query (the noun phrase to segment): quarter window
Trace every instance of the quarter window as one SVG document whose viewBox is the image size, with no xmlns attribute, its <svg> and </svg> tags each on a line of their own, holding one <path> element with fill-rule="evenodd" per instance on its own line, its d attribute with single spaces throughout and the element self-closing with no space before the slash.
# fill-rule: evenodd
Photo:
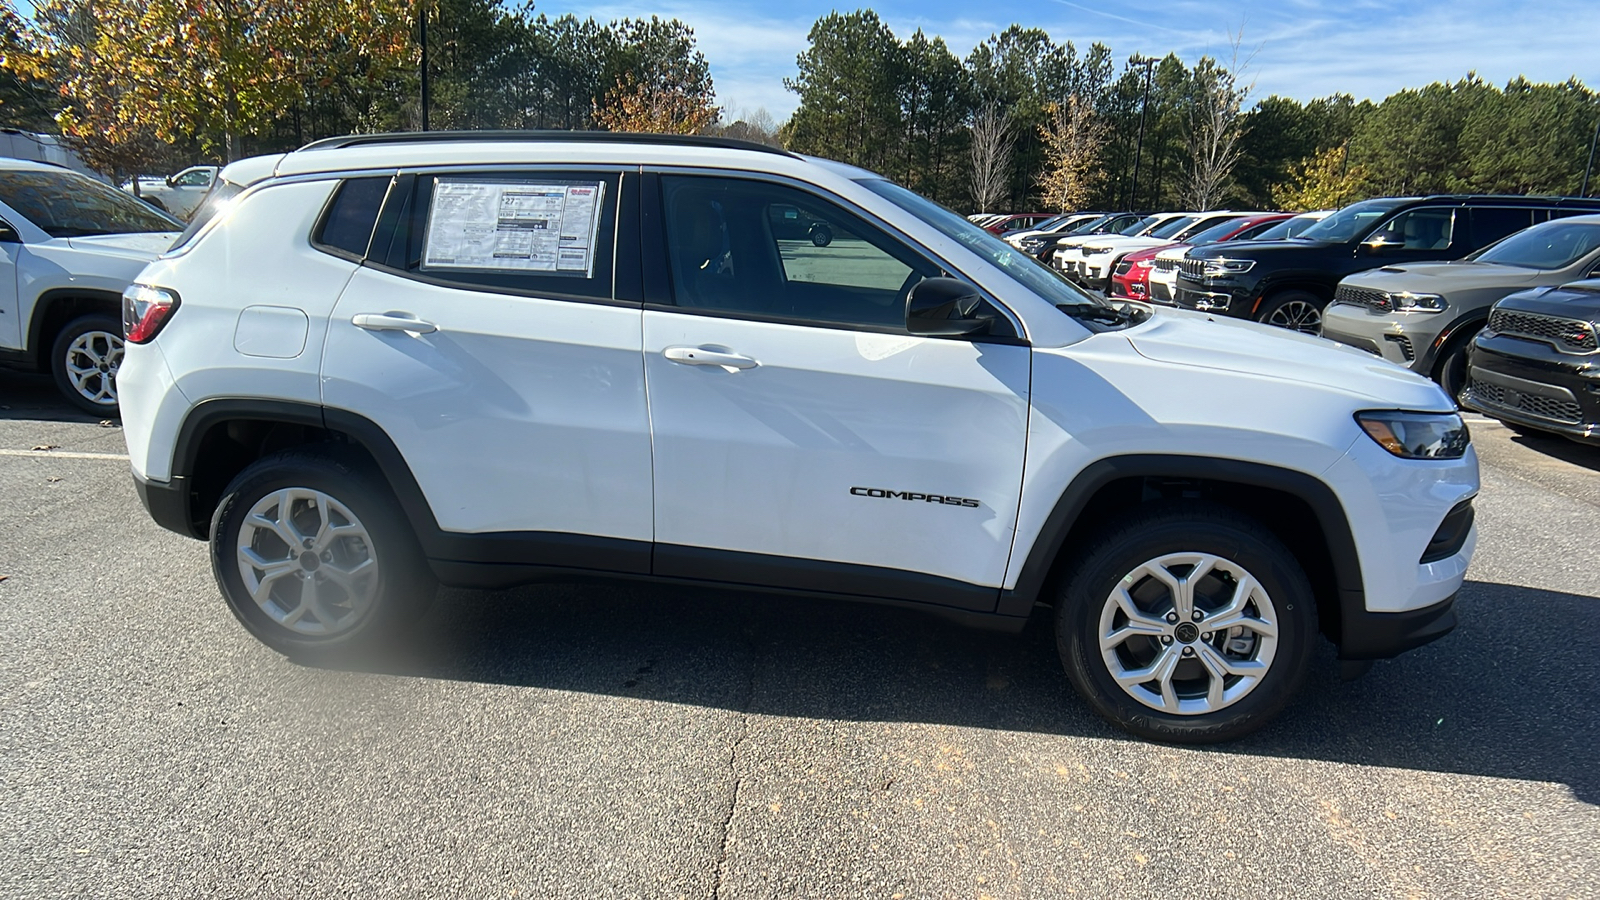
<svg viewBox="0 0 1600 900">
<path fill-rule="evenodd" d="M 905 293 L 921 279 L 940 275 L 940 268 L 908 247 L 834 205 L 795 189 L 765 182 L 694 176 L 663 176 L 662 183 L 668 251 L 676 306 L 814 323 L 903 331 Z"/>
<path fill-rule="evenodd" d="M 359 258 L 366 256 L 379 211 L 392 179 L 388 176 L 350 179 L 341 183 L 318 227 L 312 242 L 324 248 Z"/>
</svg>

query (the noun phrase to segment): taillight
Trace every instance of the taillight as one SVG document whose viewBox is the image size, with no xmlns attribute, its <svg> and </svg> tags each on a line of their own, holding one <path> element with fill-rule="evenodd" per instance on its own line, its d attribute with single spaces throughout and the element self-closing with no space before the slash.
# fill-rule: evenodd
<svg viewBox="0 0 1600 900">
<path fill-rule="evenodd" d="M 129 286 L 123 293 L 123 325 L 125 341 L 135 344 L 144 344 L 153 339 L 169 319 L 181 302 L 175 292 L 162 288 L 136 283 Z"/>
</svg>

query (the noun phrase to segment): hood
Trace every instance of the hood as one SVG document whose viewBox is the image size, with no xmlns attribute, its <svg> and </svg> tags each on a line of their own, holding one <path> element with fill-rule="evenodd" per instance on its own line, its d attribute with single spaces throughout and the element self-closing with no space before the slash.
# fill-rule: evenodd
<svg viewBox="0 0 1600 900">
<path fill-rule="evenodd" d="M 65 238 L 65 242 L 73 249 L 150 260 L 169 249 L 177 238 L 179 231 L 165 232 L 102 235 Z"/>
<path fill-rule="evenodd" d="M 1496 308 L 1522 311 L 1575 319 L 1585 319 L 1591 322 L 1600 322 L 1600 279 L 1592 279 L 1557 287 L 1543 287 L 1512 294 L 1496 304 Z"/>
<path fill-rule="evenodd" d="M 1159 244 L 1144 248 L 1138 248 L 1126 255 L 1125 259 L 1130 261 L 1152 259 L 1160 255 L 1176 251 L 1180 258 L 1187 249 L 1188 245 L 1179 243 L 1164 242 Z"/>
<path fill-rule="evenodd" d="M 1257 259 L 1276 255 L 1293 254 L 1326 249 L 1345 245 L 1333 242 L 1304 240 L 1299 237 L 1285 240 L 1269 241 L 1226 241 L 1195 248 L 1191 254 L 1196 258 L 1210 259 L 1219 257 Z"/>
<path fill-rule="evenodd" d="M 1354 286 L 1391 292 L 1442 293 L 1452 290 L 1499 287 L 1509 289 L 1536 285 L 1545 273 L 1534 269 L 1473 262 L 1421 262 L 1386 266 L 1361 272 L 1347 277 L 1344 282 Z"/>
<path fill-rule="evenodd" d="M 1247 321 L 1181 310 L 1158 309 L 1151 322 L 1126 334 L 1138 354 L 1153 360 L 1199 368 L 1246 373 L 1276 380 L 1300 382 L 1359 396 L 1379 407 L 1441 412 L 1455 408 L 1443 391 L 1429 380 L 1371 354 L 1323 339 Z"/>
</svg>

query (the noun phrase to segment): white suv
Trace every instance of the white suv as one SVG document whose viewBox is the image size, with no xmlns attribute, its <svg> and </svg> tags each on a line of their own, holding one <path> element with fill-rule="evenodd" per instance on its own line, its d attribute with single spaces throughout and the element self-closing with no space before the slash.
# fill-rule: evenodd
<svg viewBox="0 0 1600 900">
<path fill-rule="evenodd" d="M 0 159 L 0 365 L 26 370 L 51 372 L 61 393 L 82 411 L 99 416 L 117 415 L 116 375 L 124 351 L 120 318 L 122 292 L 151 260 L 172 245 L 182 226 L 166 215 L 109 186 L 53 164 Z"/>
<path fill-rule="evenodd" d="M 1134 733 L 1174 741 L 1224 740 L 1256 727 L 1281 709 L 1304 678 L 1320 630 L 1354 670 L 1445 634 L 1473 547 L 1477 462 L 1463 424 L 1437 385 L 1360 352 L 1266 326 L 1093 299 L 968 220 L 868 171 L 738 141 L 600 134 L 465 134 L 351 136 L 229 166 L 207 222 L 142 274 L 125 298 L 129 345 L 121 377 L 125 429 L 138 491 L 159 524 L 209 542 L 217 580 L 235 615 L 260 640 L 290 655 L 320 655 L 370 641 L 419 614 L 439 583 L 486 588 L 594 573 L 870 600 L 925 609 L 989 628 L 1020 629 L 1040 604 L 1050 605 L 1067 675 L 1097 711 Z M 819 247 L 786 221 L 797 208 L 803 221 L 827 223 L 833 240 Z"/>
</svg>

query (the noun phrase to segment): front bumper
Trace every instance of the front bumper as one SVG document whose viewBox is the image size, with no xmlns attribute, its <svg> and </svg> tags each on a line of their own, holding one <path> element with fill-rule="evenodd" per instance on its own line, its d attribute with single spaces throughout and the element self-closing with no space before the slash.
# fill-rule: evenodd
<svg viewBox="0 0 1600 900">
<path fill-rule="evenodd" d="M 1436 640 L 1454 629 L 1458 621 L 1454 606 L 1457 594 L 1453 594 L 1442 601 L 1427 607 L 1399 612 L 1373 613 L 1349 604 L 1343 604 L 1339 658 L 1345 660 L 1369 660 L 1386 659 Z"/>
<path fill-rule="evenodd" d="M 1198 279 L 1181 271 L 1176 276 L 1172 304 L 1180 308 L 1206 312 L 1215 312 L 1238 318 L 1249 318 L 1253 316 L 1255 299 L 1251 290 L 1237 283 L 1235 278 L 1212 278 Z"/>
<path fill-rule="evenodd" d="M 1419 314 L 1374 315 L 1366 307 L 1336 302 L 1329 305 L 1323 312 L 1322 337 L 1370 352 L 1388 361 L 1427 375 L 1433 363 L 1435 343 L 1439 331 L 1445 323 L 1435 315 Z"/>
<path fill-rule="evenodd" d="M 1563 354 L 1542 344 L 1486 332 L 1476 338 L 1469 353 L 1468 384 L 1460 399 L 1463 406 L 1497 419 L 1560 434 L 1587 442 L 1600 442 L 1600 359 L 1594 354 Z"/>
</svg>

